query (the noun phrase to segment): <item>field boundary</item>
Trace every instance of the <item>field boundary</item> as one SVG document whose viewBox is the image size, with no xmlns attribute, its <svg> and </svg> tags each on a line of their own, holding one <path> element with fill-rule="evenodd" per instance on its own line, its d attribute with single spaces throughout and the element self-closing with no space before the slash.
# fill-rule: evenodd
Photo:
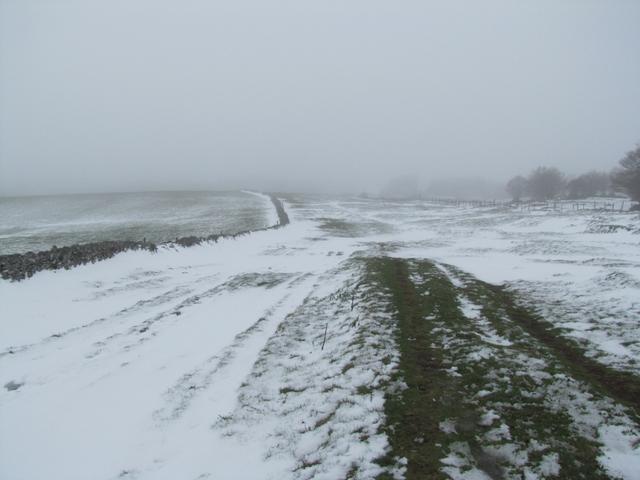
<svg viewBox="0 0 640 480">
<path fill-rule="evenodd" d="M 39 271 L 50 270 L 68 269 L 78 266 L 108 259 L 122 252 L 134 250 L 146 250 L 155 253 L 159 247 L 189 247 L 225 239 L 233 239 L 256 232 L 278 229 L 290 224 L 290 220 L 282 201 L 273 194 L 268 194 L 275 209 L 278 217 L 278 223 L 265 228 L 227 233 L 214 234 L 207 236 L 188 236 L 177 238 L 173 241 L 164 242 L 159 244 L 146 241 L 103 241 L 60 247 L 53 246 L 50 250 L 17 254 L 0 255 L 0 277 L 6 280 L 17 281 L 29 278 Z"/>
<path fill-rule="evenodd" d="M 594 198 L 590 199 L 566 199 L 544 200 L 483 200 L 448 198 L 447 197 L 425 197 L 421 199 L 434 204 L 461 207 L 490 208 L 507 208 L 517 210 L 522 212 L 541 211 L 577 212 L 582 211 L 612 213 L 634 213 L 640 206 L 638 202 L 625 198 L 604 197 L 599 199 Z"/>
</svg>

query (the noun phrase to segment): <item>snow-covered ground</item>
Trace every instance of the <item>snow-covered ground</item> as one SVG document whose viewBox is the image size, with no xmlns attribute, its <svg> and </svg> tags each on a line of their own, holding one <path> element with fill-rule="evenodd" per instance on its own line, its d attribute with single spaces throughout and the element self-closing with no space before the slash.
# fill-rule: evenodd
<svg viewBox="0 0 640 480">
<path fill-rule="evenodd" d="M 637 214 L 620 213 L 516 211 L 438 206 L 420 202 L 392 203 L 370 200 L 289 197 L 286 205 L 293 222 L 284 228 L 189 248 L 161 248 L 157 253 L 127 252 L 108 260 L 67 271 L 41 272 L 22 282 L 0 281 L 0 433 L 0 478 L 11 480 L 66 479 L 305 479 L 374 478 L 383 472 L 402 479 L 406 468 L 403 457 L 383 466 L 375 460 L 391 451 L 385 432 L 385 394 L 401 387 L 392 380 L 399 361 L 389 292 L 363 284 L 363 258 L 378 255 L 432 259 L 493 283 L 505 283 L 569 336 L 582 342 L 590 355 L 617 368 L 640 374 L 640 335 L 636 326 L 640 314 L 640 223 Z M 600 457 L 610 474 L 632 479 L 640 469 L 638 426 L 624 409 L 605 399 L 602 404 L 615 415 L 588 423 L 602 403 L 585 396 L 568 400 L 557 408 L 574 408 L 575 425 L 588 425 L 601 447 Z M 481 316 L 471 300 L 461 296 L 460 305 L 490 349 L 509 348 L 511 341 L 499 335 Z M 453 478 L 484 478 L 482 472 L 464 469 L 464 444 L 442 459 L 444 471 Z M 550 478 L 558 473 L 553 450 L 549 452 L 527 478 Z M 559 377 L 551 385 L 561 393 L 579 392 L 572 379 Z M 518 368 L 541 371 L 544 366 L 522 359 Z"/>
<path fill-rule="evenodd" d="M 327 218 L 338 219 L 350 225 L 347 235 L 362 236 L 378 243 L 385 243 L 385 254 L 405 257 L 427 258 L 456 266 L 489 283 L 505 284 L 520 294 L 518 298 L 541 312 L 546 319 L 564 330 L 565 334 L 581 342 L 588 354 L 607 364 L 640 374 L 640 330 L 636 328 L 640 317 L 640 214 L 627 212 L 574 211 L 569 201 L 565 209 L 520 211 L 519 209 L 458 207 L 438 205 L 425 202 L 383 202 L 372 200 L 351 199 L 342 201 L 330 200 L 304 204 L 305 214 L 322 222 Z"/>
<path fill-rule="evenodd" d="M 229 233 L 237 231 L 258 229 L 272 224 L 273 209 L 271 203 L 263 201 L 263 196 L 252 192 L 203 192 L 155 192 L 19 197 L 0 197 L 0 255 L 48 250 L 55 245 L 59 247 L 108 240 L 127 240 L 140 241 L 144 238 L 153 243 L 167 242 L 183 236 L 206 236 L 222 232 Z"/>
<path fill-rule="evenodd" d="M 377 430 L 383 419 L 383 390 L 358 395 L 358 387 L 382 382 L 394 363 L 383 364 L 362 343 L 349 344 L 364 332 L 354 324 L 362 306 L 352 308 L 352 297 L 339 294 L 357 279 L 358 268 L 347 259 L 352 250 L 346 240 L 316 241 L 314 224 L 300 221 L 282 230 L 255 233 L 238 239 L 184 249 L 161 249 L 156 255 L 129 251 L 110 260 L 66 271 L 43 272 L 22 283 L 0 282 L 2 305 L 0 340 L 0 432 L 0 477 L 9 479 L 190 478 L 338 478 L 362 462 L 362 479 L 382 471 L 371 461 L 384 453 L 388 442 Z M 389 345 L 388 328 L 379 327 L 389 316 L 371 317 L 366 324 L 372 342 L 379 329 Z M 315 466 L 313 456 L 321 455 L 331 460 Z M 396 354 L 388 344 L 390 359 Z"/>
</svg>

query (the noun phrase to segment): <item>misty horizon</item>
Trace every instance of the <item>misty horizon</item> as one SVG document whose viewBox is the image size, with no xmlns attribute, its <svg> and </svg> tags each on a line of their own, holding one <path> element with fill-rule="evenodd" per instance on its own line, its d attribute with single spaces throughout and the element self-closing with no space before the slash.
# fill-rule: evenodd
<svg viewBox="0 0 640 480">
<path fill-rule="evenodd" d="M 640 139 L 640 60 L 639 3 L 589 1 L 518 3 L 494 1 L 480 5 L 463 2 L 313 2 L 187 2 L 138 0 L 134 2 L 0 1 L 0 196 L 19 195 L 168 190 L 225 190 L 240 189 L 340 193 L 380 192 L 392 178 L 410 175 L 424 187 L 441 179 L 474 178 L 503 183 L 516 174 L 526 174 L 539 165 L 555 166 L 571 176 L 594 170 L 609 171 Z"/>
</svg>

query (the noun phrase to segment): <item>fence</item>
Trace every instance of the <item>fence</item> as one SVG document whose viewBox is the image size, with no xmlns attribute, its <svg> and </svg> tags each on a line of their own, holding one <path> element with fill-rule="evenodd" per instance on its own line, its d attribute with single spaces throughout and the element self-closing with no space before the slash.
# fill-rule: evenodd
<svg viewBox="0 0 640 480">
<path fill-rule="evenodd" d="M 505 208 L 516 209 L 520 211 L 545 210 L 562 211 L 585 211 L 622 212 L 630 210 L 635 203 L 627 199 L 610 198 L 604 199 L 536 201 L 522 201 L 492 200 L 467 200 L 437 197 L 423 198 L 428 202 L 443 205 L 447 205 L 460 207 Z"/>
</svg>

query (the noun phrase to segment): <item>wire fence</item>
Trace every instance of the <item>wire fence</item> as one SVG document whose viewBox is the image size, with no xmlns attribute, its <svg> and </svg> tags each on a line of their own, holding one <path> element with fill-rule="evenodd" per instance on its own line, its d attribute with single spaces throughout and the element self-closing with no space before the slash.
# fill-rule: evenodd
<svg viewBox="0 0 640 480">
<path fill-rule="evenodd" d="M 629 211 L 636 203 L 628 199 L 618 198 L 595 199 L 534 201 L 530 200 L 522 201 L 496 200 L 475 200 L 457 199 L 441 197 L 429 197 L 424 199 L 428 202 L 443 205 L 462 207 L 493 208 L 504 208 L 515 209 L 519 211 L 534 211 L 547 210 L 563 212 L 578 211 L 624 212 Z"/>
</svg>

